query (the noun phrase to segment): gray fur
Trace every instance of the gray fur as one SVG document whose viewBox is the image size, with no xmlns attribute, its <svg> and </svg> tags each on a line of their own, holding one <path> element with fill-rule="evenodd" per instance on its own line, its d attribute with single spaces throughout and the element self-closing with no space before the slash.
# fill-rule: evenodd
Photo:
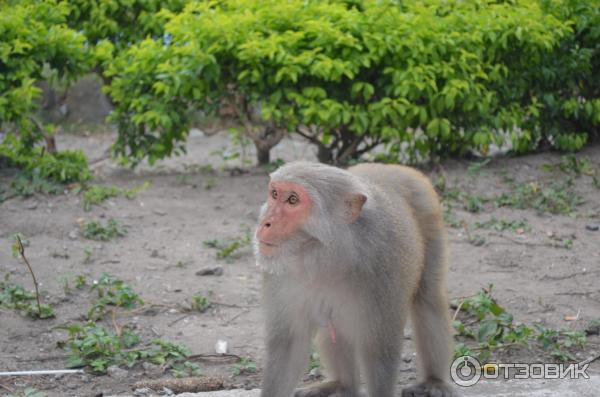
<svg viewBox="0 0 600 397">
<path fill-rule="evenodd" d="M 299 183 L 305 187 L 315 204 L 312 214 L 302 230 L 280 247 L 274 257 L 261 256 L 255 241 L 256 262 L 264 271 L 264 293 L 267 357 L 264 372 L 262 397 L 290 397 L 302 373 L 306 370 L 311 341 L 316 334 L 321 355 L 331 381 L 312 388 L 297 390 L 296 397 L 327 396 L 351 397 L 359 395 L 359 371 L 364 376 L 369 397 L 392 397 L 407 313 L 412 312 L 423 375 L 423 383 L 406 390 L 407 396 L 416 395 L 449 397 L 452 393 L 446 382 L 450 367 L 451 341 L 445 282 L 446 264 L 446 242 L 438 198 L 425 176 L 407 167 L 370 164 L 356 166 L 347 171 L 317 163 L 298 162 L 285 165 L 271 175 L 271 180 Z M 359 193 L 367 197 L 360 216 L 351 224 L 343 220 L 345 196 Z M 333 324 L 337 337 L 334 344 L 328 328 L 329 323 Z M 263 205 L 261 219 L 267 209 Z"/>
</svg>

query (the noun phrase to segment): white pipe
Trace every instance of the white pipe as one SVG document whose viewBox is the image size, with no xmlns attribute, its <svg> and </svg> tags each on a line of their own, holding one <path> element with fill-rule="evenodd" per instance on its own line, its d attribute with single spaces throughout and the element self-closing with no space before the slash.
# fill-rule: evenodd
<svg viewBox="0 0 600 397">
<path fill-rule="evenodd" d="M 40 370 L 24 371 L 4 372 L 0 372 L 0 376 L 17 376 L 38 375 L 50 375 L 65 374 L 69 374 L 84 373 L 84 370 L 80 369 L 73 369 L 69 370 Z"/>
</svg>

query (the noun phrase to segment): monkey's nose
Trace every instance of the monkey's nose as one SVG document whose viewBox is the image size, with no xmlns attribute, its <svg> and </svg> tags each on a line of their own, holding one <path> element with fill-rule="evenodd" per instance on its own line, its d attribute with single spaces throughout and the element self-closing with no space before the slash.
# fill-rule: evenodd
<svg viewBox="0 0 600 397">
<path fill-rule="evenodd" d="M 266 228 L 270 228 L 271 227 L 271 223 L 270 222 L 266 222 L 262 225 Z"/>
</svg>

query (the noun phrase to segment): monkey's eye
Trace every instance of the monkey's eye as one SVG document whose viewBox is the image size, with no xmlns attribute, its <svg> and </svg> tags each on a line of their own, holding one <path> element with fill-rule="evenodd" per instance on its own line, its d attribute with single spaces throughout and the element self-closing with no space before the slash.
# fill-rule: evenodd
<svg viewBox="0 0 600 397">
<path fill-rule="evenodd" d="M 276 190 L 272 190 L 271 192 L 271 196 L 273 199 L 277 199 L 278 195 Z"/>
<path fill-rule="evenodd" d="M 295 194 L 291 194 L 288 199 L 287 202 L 291 205 L 296 205 L 299 201 L 299 199 L 297 195 Z"/>
</svg>

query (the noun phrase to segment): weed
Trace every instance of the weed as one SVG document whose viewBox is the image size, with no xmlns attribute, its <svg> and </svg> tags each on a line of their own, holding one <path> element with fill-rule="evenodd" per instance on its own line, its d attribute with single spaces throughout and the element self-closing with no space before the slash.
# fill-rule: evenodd
<svg viewBox="0 0 600 397">
<path fill-rule="evenodd" d="M 561 157 L 561 162 L 559 165 L 560 170 L 568 174 L 573 174 L 577 176 L 585 175 L 590 176 L 596 175 L 596 171 L 594 167 L 589 158 L 583 157 L 578 158 L 573 154 L 569 154 Z"/>
<path fill-rule="evenodd" d="M 213 176 L 209 176 L 211 177 L 208 177 L 205 183 L 204 188 L 207 190 L 209 190 L 215 187 L 217 183 L 217 178 Z"/>
<path fill-rule="evenodd" d="M 83 263 L 86 264 L 91 263 L 92 259 L 93 249 L 89 248 L 84 248 L 84 256 Z"/>
<path fill-rule="evenodd" d="M 462 203 L 462 207 L 467 211 L 473 213 L 478 213 L 482 211 L 485 203 L 490 200 L 486 198 L 481 196 L 476 195 L 472 195 L 466 192 L 456 189 L 449 189 L 443 192 L 442 196 L 444 204 L 448 204 L 452 201 Z"/>
<path fill-rule="evenodd" d="M 39 291 L 39 285 L 32 267 L 25 254 L 25 246 L 19 234 L 15 234 L 14 237 L 15 241 L 12 246 L 13 256 L 15 252 L 17 252 L 27 267 L 31 276 L 34 285 L 36 304 L 30 303 L 29 305 L 19 308 L 26 311 L 26 314 L 34 318 L 46 319 L 56 316 L 52 307 L 41 303 L 41 299 Z M 26 240 L 27 245 L 30 243 Z"/>
<path fill-rule="evenodd" d="M 68 349 L 70 353 L 67 362 L 67 367 L 71 368 L 88 366 L 93 372 L 100 374 L 106 373 L 109 366 L 115 365 L 131 367 L 143 361 L 148 361 L 158 365 L 173 364 L 184 360 L 189 355 L 189 351 L 185 347 L 161 340 L 152 340 L 152 346 L 148 346 L 136 348 L 140 343 L 141 339 L 134 331 L 126 327 L 121 328 L 118 334 L 112 333 L 100 325 L 89 321 L 86 325 L 74 324 L 58 327 L 68 332 L 68 340 L 59 343 L 59 347 Z"/>
<path fill-rule="evenodd" d="M 11 236 L 13 243 L 11 247 L 12 256 L 16 258 L 20 257 L 19 246 L 19 241 L 23 248 L 29 247 L 31 243 L 30 242 L 24 235 L 20 233 L 16 233 Z"/>
<path fill-rule="evenodd" d="M 563 181 L 556 181 L 549 184 L 544 184 L 540 182 L 531 182 L 519 185 L 513 185 L 511 194 L 504 193 L 494 199 L 498 206 L 508 206 L 519 209 L 534 208 L 540 213 L 544 213 L 549 212 L 555 214 L 572 214 L 577 206 L 584 202 L 583 198 L 572 191 L 572 180 L 569 178 Z"/>
<path fill-rule="evenodd" d="M 21 172 L 11 181 L 9 189 L 0 191 L 0 203 L 12 197 L 29 197 L 37 193 L 48 194 L 58 194 L 64 191 L 64 186 L 58 183 L 47 180 L 39 176 L 39 172 Z"/>
<path fill-rule="evenodd" d="M 277 159 L 274 161 L 270 162 L 267 164 L 263 165 L 263 169 L 269 173 L 273 172 L 285 164 L 285 161 L 281 159 Z"/>
<path fill-rule="evenodd" d="M 25 290 L 22 286 L 8 283 L 8 277 L 5 277 L 5 281 L 0 282 L 0 306 L 25 313 L 28 316 L 34 318 L 46 319 L 55 317 L 54 309 L 50 306 L 45 304 L 40 304 L 39 308 L 35 302 L 35 295 Z"/>
<path fill-rule="evenodd" d="M 459 335 L 477 342 L 477 346 L 469 347 L 464 343 L 457 344 L 455 351 L 455 356 L 466 355 L 476 356 L 482 361 L 487 361 L 494 350 L 514 345 L 529 346 L 535 342 L 553 357 L 565 361 L 573 359 L 567 350 L 574 347 L 583 347 L 585 343 L 585 332 L 549 329 L 538 325 L 531 327 L 522 324 L 518 325 L 513 322 L 513 316 L 505 311 L 491 295 L 492 285 L 474 295 L 459 302 L 454 302 L 457 306 L 457 314 L 462 313 L 467 317 L 467 321 L 454 320 L 453 325 Z"/>
<path fill-rule="evenodd" d="M 506 230 L 510 230 L 514 232 L 528 232 L 532 230 L 530 226 L 525 219 L 512 221 L 508 220 L 500 219 L 500 220 L 493 217 L 487 221 L 483 222 L 476 222 L 474 227 L 481 229 L 492 229 L 501 232 Z"/>
<path fill-rule="evenodd" d="M 123 196 L 129 199 L 135 198 L 138 193 L 147 189 L 149 185 L 147 181 L 130 189 L 124 189 L 114 186 L 93 185 L 84 190 L 83 195 L 83 202 L 84 210 L 88 211 L 92 205 L 99 205 L 109 198 Z"/>
<path fill-rule="evenodd" d="M 256 363 L 249 358 L 242 358 L 239 363 L 235 364 L 232 371 L 233 375 L 239 375 L 243 374 L 256 373 L 257 371 L 257 367 Z"/>
<path fill-rule="evenodd" d="M 251 235 L 249 231 L 242 237 L 238 237 L 233 239 L 221 240 L 218 239 L 206 240 L 202 243 L 206 246 L 218 250 L 216 256 L 217 260 L 224 260 L 229 261 L 233 260 L 234 254 L 239 250 L 250 245 L 252 241 Z"/>
<path fill-rule="evenodd" d="M 185 172 L 192 173 L 211 174 L 215 173 L 215 170 L 213 166 L 209 164 L 202 165 L 200 164 L 184 164 L 183 167 Z"/>
<path fill-rule="evenodd" d="M 211 305 L 211 304 L 210 300 L 206 297 L 202 295 L 198 294 L 192 296 L 192 298 L 191 309 L 194 310 L 198 311 L 202 313 L 206 311 Z"/>
<path fill-rule="evenodd" d="M 452 205 L 449 203 L 444 203 L 444 210 L 443 215 L 444 223 L 449 226 L 453 228 L 459 228 L 463 227 L 463 221 L 462 221 L 456 217 L 452 211 Z"/>
<path fill-rule="evenodd" d="M 311 352 L 309 364 L 309 371 L 316 368 L 320 368 L 320 366 L 321 366 L 319 353 L 315 351 Z"/>
<path fill-rule="evenodd" d="M 23 393 L 21 394 L 16 395 L 12 394 L 5 395 L 4 397 L 47 397 L 47 394 L 34 388 L 29 387 L 24 389 Z"/>
<path fill-rule="evenodd" d="M 471 195 L 467 195 L 466 197 L 466 201 L 464 204 L 464 209 L 472 213 L 478 213 L 482 211 L 483 209 L 483 204 L 487 201 L 489 201 L 485 198 L 480 196 Z"/>
<path fill-rule="evenodd" d="M 113 219 L 109 219 L 104 226 L 101 221 L 94 221 L 86 222 L 83 227 L 83 233 L 84 237 L 90 239 L 100 241 L 109 241 L 117 237 L 126 236 L 127 230 L 120 225 L 119 222 Z"/>
<path fill-rule="evenodd" d="M 70 274 L 65 274 L 60 276 L 59 276 L 58 280 L 62 287 L 65 294 L 70 294 L 72 290 L 71 285 L 73 285 L 77 289 L 81 289 L 87 285 L 87 280 L 85 275 L 77 275 L 77 276 Z"/>
<path fill-rule="evenodd" d="M 106 306 L 113 306 L 122 307 L 127 309 L 131 309 L 144 303 L 137 293 L 132 290 L 130 286 L 123 281 L 107 273 L 103 273 L 99 279 L 94 281 L 91 291 L 97 291 L 98 298 L 94 303 L 92 307 L 88 312 L 88 319 L 98 319 L 103 317 L 106 311 Z"/>
<path fill-rule="evenodd" d="M 491 159 L 489 159 L 489 158 L 479 162 L 471 162 L 468 168 L 468 173 L 470 176 L 474 176 L 481 173 L 482 169 L 490 163 Z"/>
<path fill-rule="evenodd" d="M 171 370 L 171 372 L 175 378 L 180 378 L 194 376 L 201 376 L 202 372 L 201 368 L 197 364 L 190 362 L 186 361 L 186 362 L 174 364 Z"/>
<path fill-rule="evenodd" d="M 121 193 L 121 189 L 115 186 L 111 186 L 93 185 L 83 192 L 83 204 L 84 210 L 88 211 L 92 205 L 98 205 L 110 198 L 116 197 Z"/>
</svg>

